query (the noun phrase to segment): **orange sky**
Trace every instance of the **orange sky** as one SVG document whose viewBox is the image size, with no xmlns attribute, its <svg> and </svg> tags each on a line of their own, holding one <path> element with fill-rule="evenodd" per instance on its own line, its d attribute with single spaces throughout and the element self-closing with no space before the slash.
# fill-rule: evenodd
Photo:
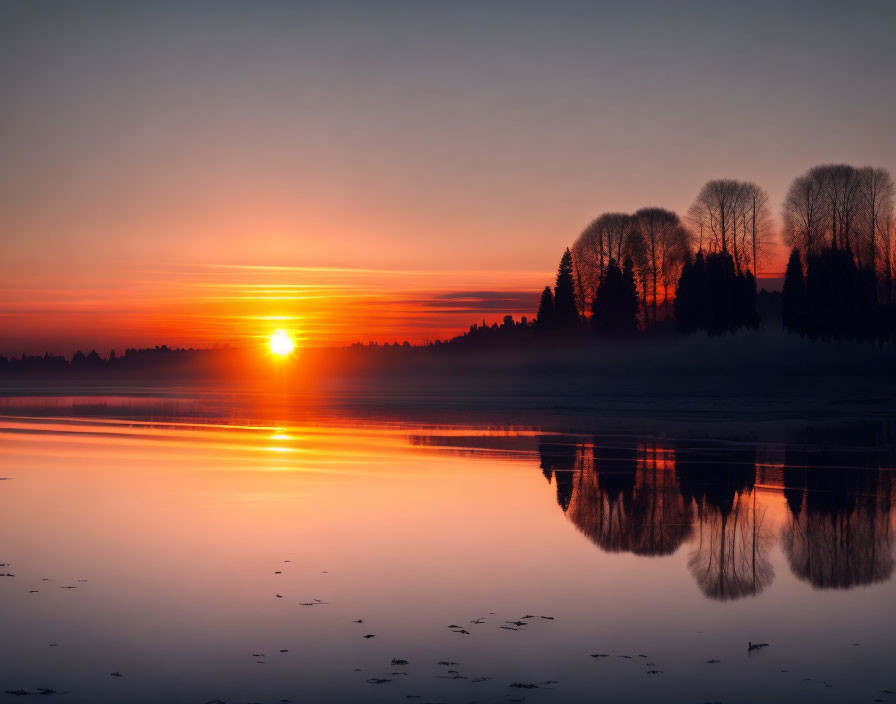
<svg viewBox="0 0 896 704">
<path fill-rule="evenodd" d="M 554 271 L 411 270 L 240 265 L 187 265 L 148 269 L 124 268 L 101 280 L 95 282 L 82 275 L 14 273 L 0 289 L 0 320 L 3 326 L 0 355 L 39 354 L 48 351 L 69 356 L 77 349 L 97 349 L 105 357 L 109 350 L 163 345 L 188 347 L 244 346 L 261 342 L 277 329 L 287 329 L 301 346 L 343 345 L 358 341 L 422 343 L 447 338 L 465 331 L 472 323 L 500 321 L 504 315 L 533 317 L 541 289 L 555 278 Z"/>
<path fill-rule="evenodd" d="M 706 179 L 727 178 L 754 181 L 767 189 L 776 218 L 790 181 L 816 163 L 842 162 L 896 169 L 896 140 L 891 139 L 896 93 L 882 90 L 895 71 L 888 7 L 862 13 L 851 6 L 797 9 L 728 5 L 690 13 L 663 3 L 606 7 L 601 3 L 429 3 L 335 8 L 330 5 L 160 2 L 60 6 L 38 2 L 10 4 L 0 23 L 0 284 L 0 355 L 141 346 L 238 344 L 268 332 L 274 322 L 295 329 L 307 344 L 404 339 L 417 342 L 462 332 L 473 322 L 532 312 L 565 247 L 600 213 L 660 205 L 684 214 Z M 764 272 L 783 271 L 781 248 L 772 251 Z"/>
<path fill-rule="evenodd" d="M 300 345 L 320 346 L 361 341 L 407 341 L 418 343 L 452 336 L 484 318 L 491 322 L 509 313 L 517 317 L 532 313 L 541 287 L 552 278 L 552 272 L 502 271 L 408 271 L 346 268 L 210 265 L 173 267 L 167 270 L 130 270 L 107 286 L 80 281 L 69 287 L 57 287 L 51 277 L 28 284 L 23 280 L 0 289 L 0 316 L 6 331 L 3 341 L 8 354 L 39 353 L 47 349 L 69 355 L 76 349 L 97 349 L 105 356 L 109 349 L 159 345 L 205 347 L 255 344 L 279 328 L 291 331 Z"/>
</svg>

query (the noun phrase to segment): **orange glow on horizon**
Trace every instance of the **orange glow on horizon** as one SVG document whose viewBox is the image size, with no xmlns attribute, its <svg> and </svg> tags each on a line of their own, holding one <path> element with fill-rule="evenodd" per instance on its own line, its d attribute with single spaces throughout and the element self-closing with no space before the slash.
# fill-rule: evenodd
<svg viewBox="0 0 896 704">
<path fill-rule="evenodd" d="M 269 333 L 278 328 L 302 332 L 291 336 L 298 347 L 344 346 L 355 342 L 409 342 L 417 344 L 461 334 L 473 323 L 498 322 L 508 313 L 516 318 L 534 315 L 540 290 L 555 277 L 551 271 L 380 270 L 316 267 L 252 267 L 221 265 L 179 266 L 158 270 L 122 270 L 118 279 L 101 284 L 75 272 L 64 278 L 20 274 L 9 278 L 0 289 L 0 323 L 5 328 L 0 355 L 54 353 L 69 356 L 77 349 L 95 349 L 104 356 L 113 348 L 120 354 L 124 349 L 158 346 L 206 348 L 232 346 L 249 349 L 269 344 Z"/>
<path fill-rule="evenodd" d="M 292 336 L 295 345 L 304 348 L 342 346 L 357 342 L 404 342 L 418 344 L 460 335 L 474 323 L 498 323 L 505 315 L 534 317 L 540 291 L 554 280 L 554 271 L 371 269 L 335 267 L 247 266 L 237 265 L 182 265 L 159 269 L 123 269 L 115 279 L 101 283 L 75 271 L 63 277 L 21 272 L 9 276 L 0 289 L 0 323 L 4 331 L 0 346 L 0 355 L 41 354 L 47 352 L 69 356 L 77 349 L 99 351 L 104 357 L 113 347 L 119 355 L 124 349 L 158 346 L 208 348 L 227 346 L 250 348 L 269 344 L 268 335 L 257 333 L 275 326 L 302 332 Z"/>
</svg>

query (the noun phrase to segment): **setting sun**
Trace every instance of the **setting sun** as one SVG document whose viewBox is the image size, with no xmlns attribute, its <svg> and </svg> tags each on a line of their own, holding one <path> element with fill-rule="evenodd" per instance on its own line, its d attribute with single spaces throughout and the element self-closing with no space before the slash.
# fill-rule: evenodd
<svg viewBox="0 0 896 704">
<path fill-rule="evenodd" d="M 285 356 L 293 352 L 294 348 L 294 342 L 288 333 L 282 330 L 278 330 L 272 334 L 269 340 L 269 347 L 271 352 L 276 355 Z"/>
</svg>

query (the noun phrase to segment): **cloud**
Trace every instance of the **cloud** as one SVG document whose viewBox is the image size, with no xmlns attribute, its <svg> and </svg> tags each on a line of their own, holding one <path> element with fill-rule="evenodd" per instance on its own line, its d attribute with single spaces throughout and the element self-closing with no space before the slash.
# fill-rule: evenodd
<svg viewBox="0 0 896 704">
<path fill-rule="evenodd" d="M 531 291 L 499 291 L 478 290 L 474 291 L 452 291 L 437 293 L 427 297 L 404 300 L 400 302 L 412 306 L 419 306 L 432 309 L 463 311 L 474 313 L 479 312 L 495 314 L 499 312 L 508 314 L 533 312 L 537 309 L 539 293 Z"/>
</svg>

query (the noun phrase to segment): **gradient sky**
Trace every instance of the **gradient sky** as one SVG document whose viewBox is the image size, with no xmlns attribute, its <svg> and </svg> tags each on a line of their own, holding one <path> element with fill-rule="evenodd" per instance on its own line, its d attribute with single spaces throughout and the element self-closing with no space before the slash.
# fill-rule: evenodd
<svg viewBox="0 0 896 704">
<path fill-rule="evenodd" d="M 409 2 L 405 3 L 66 3 L 25 1 L 0 3 L 0 354 L 155 344 L 202 345 L 245 342 L 280 326 L 292 327 L 310 344 L 376 339 L 429 339 L 463 329 L 476 320 L 532 311 L 538 289 L 550 280 L 560 252 L 601 211 L 660 205 L 684 212 L 705 180 L 721 176 L 755 180 L 768 190 L 776 213 L 791 179 L 816 163 L 839 161 L 896 169 L 896 42 L 896 2 L 718 3 Z M 782 270 L 779 252 L 767 265 L 769 273 Z"/>
</svg>

